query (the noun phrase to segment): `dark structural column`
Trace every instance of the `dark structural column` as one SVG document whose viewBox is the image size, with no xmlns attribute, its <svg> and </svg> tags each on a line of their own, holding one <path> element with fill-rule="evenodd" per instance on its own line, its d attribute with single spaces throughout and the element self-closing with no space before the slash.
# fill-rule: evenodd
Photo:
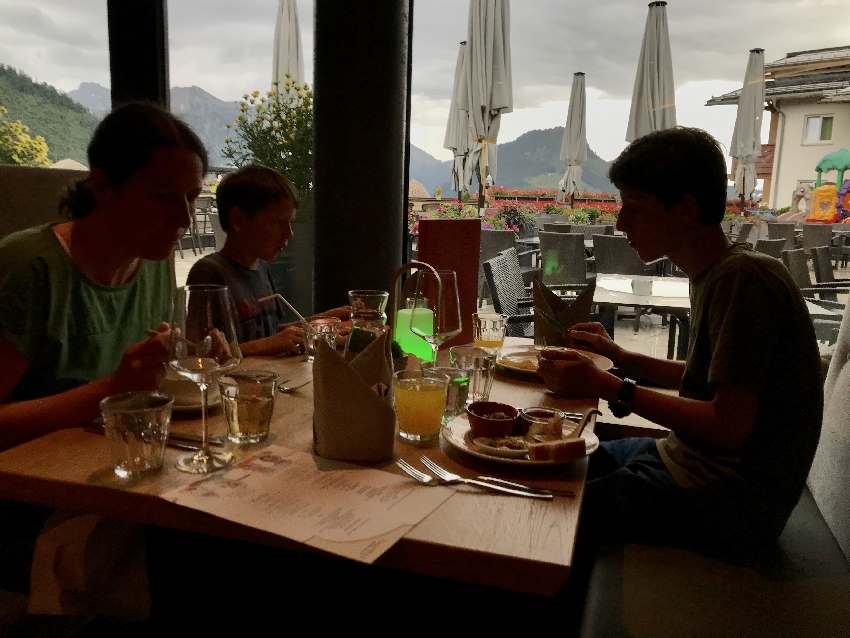
<svg viewBox="0 0 850 638">
<path fill-rule="evenodd" d="M 355 288 L 388 288 L 392 275 L 402 261 L 402 228 L 406 202 L 405 181 L 406 111 L 408 87 L 408 39 L 411 2 L 393 0 L 371 0 L 367 2 L 340 2 L 336 0 L 315 0 L 314 136 L 315 268 L 315 310 L 321 310 L 347 303 L 347 290 Z"/>
<path fill-rule="evenodd" d="M 129 101 L 142 100 L 157 103 L 168 110 L 169 104 L 167 16 L 166 0 L 107 0 L 112 105 L 116 106 Z"/>
</svg>

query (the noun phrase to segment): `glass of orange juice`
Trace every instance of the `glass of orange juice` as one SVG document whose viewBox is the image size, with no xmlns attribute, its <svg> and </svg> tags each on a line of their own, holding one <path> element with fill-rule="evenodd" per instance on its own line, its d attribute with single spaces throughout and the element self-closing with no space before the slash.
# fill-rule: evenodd
<svg viewBox="0 0 850 638">
<path fill-rule="evenodd" d="M 492 354 L 497 355 L 503 344 L 506 332 L 506 320 L 503 315 L 496 313 L 474 313 L 472 318 L 474 345 L 484 349 Z"/>
<path fill-rule="evenodd" d="M 394 374 L 394 399 L 400 437 L 406 441 L 425 446 L 438 439 L 446 405 L 449 376 L 426 369 L 421 370 L 403 370 Z"/>
</svg>

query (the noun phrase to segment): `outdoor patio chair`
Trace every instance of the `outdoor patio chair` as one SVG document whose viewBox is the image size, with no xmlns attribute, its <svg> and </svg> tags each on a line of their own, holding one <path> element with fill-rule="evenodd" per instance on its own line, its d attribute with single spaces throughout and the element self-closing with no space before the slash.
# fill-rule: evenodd
<svg viewBox="0 0 850 638">
<path fill-rule="evenodd" d="M 479 306 L 489 295 L 486 286 L 486 280 L 484 276 L 483 263 L 495 257 L 504 250 L 514 247 L 515 241 L 515 235 L 513 231 L 509 230 L 495 230 L 481 229 L 479 267 L 479 283 L 478 290 Z"/>
<path fill-rule="evenodd" d="M 511 265 L 515 263 L 519 271 L 525 287 L 530 288 L 533 281 L 539 272 L 539 268 L 536 268 L 532 263 L 532 257 L 539 254 L 539 249 L 518 252 L 514 246 L 510 248 L 500 252 L 507 256 Z"/>
<path fill-rule="evenodd" d="M 587 283 L 588 279 L 587 265 L 594 259 L 585 257 L 584 235 L 580 233 L 539 232 L 540 243 L 541 279 L 543 284 L 549 286 L 567 284 L 582 284 Z"/>
<path fill-rule="evenodd" d="M 756 251 L 761 252 L 775 258 L 780 259 L 782 251 L 784 250 L 787 240 L 783 238 L 779 238 L 775 239 L 760 239 L 756 242 L 755 249 Z"/>
<path fill-rule="evenodd" d="M 210 217 L 213 213 L 217 214 L 217 210 L 215 207 L 215 199 L 211 197 L 200 197 L 195 200 L 194 224 L 196 240 L 201 252 L 207 245 L 211 244 L 215 248 L 215 241 L 214 230 Z"/>
<path fill-rule="evenodd" d="M 741 224 L 735 237 L 735 243 L 749 243 L 752 245 L 750 238 L 751 232 L 754 226 L 753 222 L 745 222 Z"/>
<path fill-rule="evenodd" d="M 544 223 L 543 227 L 543 231 L 553 233 L 555 232 L 560 233 L 571 233 L 573 225 L 569 223 L 561 222 L 553 222 L 551 223 Z"/>
<path fill-rule="evenodd" d="M 850 279 L 835 279 L 832 258 L 833 253 L 831 248 L 824 246 L 820 246 L 813 249 L 813 263 L 816 281 L 819 283 L 833 283 L 845 285 L 850 285 Z"/>
<path fill-rule="evenodd" d="M 779 238 L 786 240 L 782 250 L 791 250 L 796 248 L 795 236 L 796 228 L 796 224 L 788 222 L 772 222 L 767 224 L 768 235 L 768 239 L 774 240 Z"/>
<path fill-rule="evenodd" d="M 608 273 L 626 275 L 649 275 L 656 274 L 658 266 L 664 263 L 666 259 L 660 258 L 648 263 L 643 262 L 637 253 L 629 244 L 626 236 L 593 235 L 595 265 L 597 274 Z M 639 329 L 640 317 L 653 312 L 652 307 L 637 306 L 634 313 L 634 332 L 637 333 Z M 615 308 L 615 318 L 619 308 Z"/>
<path fill-rule="evenodd" d="M 510 251 L 506 251 L 483 263 L 484 276 L 491 294 L 495 312 L 505 315 L 507 325 L 506 334 L 510 336 L 533 337 L 533 317 L 532 313 L 533 301 L 527 293 L 517 261 L 509 256 Z"/>
<path fill-rule="evenodd" d="M 534 219 L 534 223 L 537 230 L 544 230 L 544 225 L 548 223 L 559 223 L 557 222 L 565 223 L 567 219 L 565 216 L 558 214 L 538 214 Z"/>
<path fill-rule="evenodd" d="M 812 254 L 814 248 L 822 246 L 828 247 L 832 247 L 832 226 L 828 224 L 805 223 L 802 229 L 802 247 L 807 253 Z"/>
<path fill-rule="evenodd" d="M 837 282 L 812 283 L 808 265 L 808 256 L 802 248 L 788 251 L 783 251 L 781 255 L 782 260 L 804 297 L 811 298 L 818 301 L 822 300 L 837 301 L 837 292 L 845 292 L 849 290 L 848 286 L 843 286 Z"/>
<path fill-rule="evenodd" d="M 628 275 L 649 275 L 655 273 L 657 264 L 663 261 L 663 258 L 647 263 L 643 262 L 635 250 L 629 245 L 628 240 L 625 236 L 617 236 L 596 234 L 593 238 L 595 264 L 597 273 L 610 273 Z"/>
</svg>

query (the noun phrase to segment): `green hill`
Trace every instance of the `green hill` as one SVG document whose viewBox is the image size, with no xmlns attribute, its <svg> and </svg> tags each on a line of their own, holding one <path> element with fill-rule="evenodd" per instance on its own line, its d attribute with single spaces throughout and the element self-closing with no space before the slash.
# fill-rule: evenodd
<svg viewBox="0 0 850 638">
<path fill-rule="evenodd" d="M 98 120 L 81 105 L 75 102 L 48 84 L 35 82 L 28 76 L 8 66 L 0 65 L 0 104 L 8 109 L 8 118 L 12 120 L 20 120 L 29 127 L 31 135 L 42 135 L 49 146 L 49 156 L 52 161 L 68 158 L 87 164 L 86 148 Z"/>
</svg>

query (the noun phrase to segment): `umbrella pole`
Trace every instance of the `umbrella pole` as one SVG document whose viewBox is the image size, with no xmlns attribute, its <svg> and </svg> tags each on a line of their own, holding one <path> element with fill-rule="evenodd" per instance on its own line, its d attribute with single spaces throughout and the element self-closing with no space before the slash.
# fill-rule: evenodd
<svg viewBox="0 0 850 638">
<path fill-rule="evenodd" d="M 479 215 L 481 210 L 485 205 L 485 195 L 487 171 L 487 144 L 486 140 L 482 140 L 482 145 L 479 168 L 479 179 L 480 188 L 478 205 Z"/>
</svg>

